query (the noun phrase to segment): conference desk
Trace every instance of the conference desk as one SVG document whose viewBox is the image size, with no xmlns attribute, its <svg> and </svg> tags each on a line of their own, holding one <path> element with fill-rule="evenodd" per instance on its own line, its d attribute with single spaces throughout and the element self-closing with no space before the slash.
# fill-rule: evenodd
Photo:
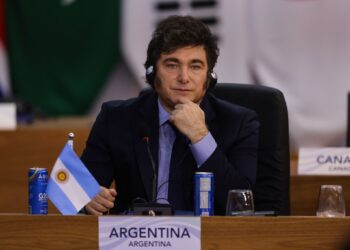
<svg viewBox="0 0 350 250">
<path fill-rule="evenodd" d="M 50 171 L 65 143 L 69 132 L 75 132 L 74 149 L 79 156 L 82 152 L 93 121 L 90 119 L 66 118 L 64 119 L 53 119 L 39 122 L 31 126 L 22 126 L 14 131 L 0 131 L 0 213 L 26 213 L 28 208 L 28 168 L 36 166 L 48 168 Z M 347 212 L 350 216 L 350 176 L 301 176 L 295 175 L 296 171 L 292 168 L 290 183 L 291 211 L 291 215 L 315 215 L 317 206 L 317 202 L 320 185 L 325 184 L 336 184 L 343 185 Z M 50 213 L 54 213 L 58 211 L 50 203 L 49 208 Z M 291 166 L 296 166 L 294 158 Z"/>
<path fill-rule="evenodd" d="M 338 218 L 296 217 L 214 217 L 201 217 L 201 249 L 206 250 L 247 249 L 267 249 L 271 250 L 278 249 L 334 249 L 341 250 L 346 242 L 350 232 L 350 217 Z M 98 217 L 94 216 L 62 216 L 58 215 L 38 216 L 7 214 L 0 214 L 0 249 L 98 249 Z"/>
<path fill-rule="evenodd" d="M 290 176 L 290 193 L 291 215 L 315 215 L 317 210 L 318 202 L 318 198 L 320 186 L 324 184 L 339 185 L 343 186 L 344 197 L 346 205 L 346 214 L 350 216 L 350 176 Z"/>
</svg>

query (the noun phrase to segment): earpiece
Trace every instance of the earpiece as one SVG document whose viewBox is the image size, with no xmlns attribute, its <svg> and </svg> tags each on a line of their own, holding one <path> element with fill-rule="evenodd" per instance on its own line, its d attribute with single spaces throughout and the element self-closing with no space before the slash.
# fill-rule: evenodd
<svg viewBox="0 0 350 250">
<path fill-rule="evenodd" d="M 218 80 L 217 78 L 217 74 L 213 71 L 211 71 L 208 77 L 209 79 L 209 88 L 211 88 L 215 87 L 215 84 L 216 86 Z"/>
<path fill-rule="evenodd" d="M 149 84 L 153 87 L 155 75 L 155 67 L 152 65 L 151 65 L 146 68 L 146 79 Z M 208 74 L 208 78 L 209 88 L 213 88 L 217 83 L 217 74 L 213 71 L 212 71 Z"/>
<path fill-rule="evenodd" d="M 153 65 L 151 65 L 147 67 L 146 72 L 146 79 L 149 84 L 153 87 L 155 75 L 155 70 Z"/>
</svg>

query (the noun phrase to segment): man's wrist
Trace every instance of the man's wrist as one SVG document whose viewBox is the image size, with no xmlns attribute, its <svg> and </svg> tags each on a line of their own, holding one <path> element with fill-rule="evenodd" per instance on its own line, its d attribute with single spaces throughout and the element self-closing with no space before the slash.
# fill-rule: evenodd
<svg viewBox="0 0 350 250">
<path fill-rule="evenodd" d="M 191 144 L 195 144 L 196 143 L 202 139 L 206 136 L 207 136 L 209 132 L 207 128 L 203 129 L 196 132 L 198 133 L 193 134 L 195 135 L 193 136 L 190 138 L 189 138 L 191 142 Z"/>
<path fill-rule="evenodd" d="M 198 167 L 202 165 L 212 154 L 215 150 L 217 146 L 217 144 L 210 132 L 206 135 L 206 136 L 202 138 L 203 139 L 194 144 L 191 144 L 190 147 L 193 155 L 197 163 Z"/>
</svg>

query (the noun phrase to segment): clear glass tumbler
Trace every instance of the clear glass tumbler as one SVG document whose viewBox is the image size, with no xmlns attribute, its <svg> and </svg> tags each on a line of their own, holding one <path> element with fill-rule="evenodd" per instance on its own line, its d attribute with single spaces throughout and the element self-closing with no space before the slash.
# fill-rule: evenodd
<svg viewBox="0 0 350 250">
<path fill-rule="evenodd" d="M 226 215 L 229 216 L 249 216 L 254 214 L 254 205 L 253 194 L 251 190 L 245 190 L 239 189 L 241 190 L 231 190 L 228 192 L 228 196 L 226 208 Z"/>
<path fill-rule="evenodd" d="M 343 191 L 342 186 L 340 185 L 322 185 L 320 188 L 319 199 L 318 203 L 317 216 L 322 217 L 344 217 L 346 213 L 345 206 Z"/>
</svg>

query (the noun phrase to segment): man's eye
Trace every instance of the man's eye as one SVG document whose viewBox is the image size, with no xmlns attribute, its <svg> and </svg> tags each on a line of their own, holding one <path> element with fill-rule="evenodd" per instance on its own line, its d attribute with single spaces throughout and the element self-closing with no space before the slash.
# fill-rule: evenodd
<svg viewBox="0 0 350 250">
<path fill-rule="evenodd" d="M 193 65 L 190 67 L 194 70 L 198 70 L 201 69 L 201 66 L 199 65 Z"/>
<path fill-rule="evenodd" d="M 176 69 L 177 67 L 177 65 L 175 64 L 167 64 L 166 67 L 170 69 Z"/>
</svg>

